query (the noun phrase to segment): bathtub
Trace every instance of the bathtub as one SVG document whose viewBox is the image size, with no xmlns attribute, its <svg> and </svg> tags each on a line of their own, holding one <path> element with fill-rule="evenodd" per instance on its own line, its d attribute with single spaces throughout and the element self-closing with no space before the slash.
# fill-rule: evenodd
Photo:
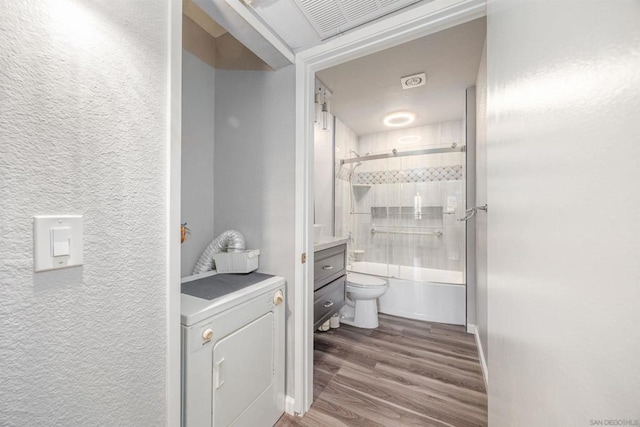
<svg viewBox="0 0 640 427">
<path fill-rule="evenodd" d="M 466 291 L 463 272 L 442 270 L 367 262 L 354 262 L 347 267 L 349 271 L 385 278 L 389 284 L 388 290 L 379 300 L 379 312 L 402 317 L 427 321 L 460 325 L 466 325 Z"/>
</svg>

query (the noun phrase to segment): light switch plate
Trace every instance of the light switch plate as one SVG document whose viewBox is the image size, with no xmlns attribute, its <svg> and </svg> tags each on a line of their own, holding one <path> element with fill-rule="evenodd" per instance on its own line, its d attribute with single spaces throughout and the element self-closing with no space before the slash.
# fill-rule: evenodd
<svg viewBox="0 0 640 427">
<path fill-rule="evenodd" d="M 34 216 L 34 270 L 37 272 L 78 266 L 83 264 L 83 238 L 82 215 L 45 215 L 41 216 Z M 53 256 L 60 253 L 65 255 Z"/>
</svg>

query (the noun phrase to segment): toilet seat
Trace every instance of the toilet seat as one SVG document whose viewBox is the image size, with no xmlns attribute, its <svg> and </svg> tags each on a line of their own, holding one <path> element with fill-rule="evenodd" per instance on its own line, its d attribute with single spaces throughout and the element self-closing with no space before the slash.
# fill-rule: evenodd
<svg viewBox="0 0 640 427">
<path fill-rule="evenodd" d="M 371 288 L 377 288 L 382 287 L 387 285 L 387 282 L 384 280 L 379 278 L 361 274 L 355 273 L 347 273 L 347 286 L 351 286 L 357 288 L 364 288 L 362 289 Z"/>
</svg>

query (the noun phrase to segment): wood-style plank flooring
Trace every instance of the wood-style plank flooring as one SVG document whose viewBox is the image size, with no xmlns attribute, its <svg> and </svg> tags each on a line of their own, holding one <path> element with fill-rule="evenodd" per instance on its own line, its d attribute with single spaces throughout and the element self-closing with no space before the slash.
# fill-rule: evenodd
<svg viewBox="0 0 640 427">
<path fill-rule="evenodd" d="M 314 336 L 314 402 L 309 412 L 303 417 L 285 415 L 276 423 L 277 427 L 300 426 L 320 427 L 335 426 L 440 426 L 470 427 L 487 425 L 487 399 L 474 336 L 465 332 L 464 327 L 419 321 L 379 314 L 380 327 L 374 330 L 361 329 L 344 325 L 326 332 L 317 332 Z"/>
</svg>

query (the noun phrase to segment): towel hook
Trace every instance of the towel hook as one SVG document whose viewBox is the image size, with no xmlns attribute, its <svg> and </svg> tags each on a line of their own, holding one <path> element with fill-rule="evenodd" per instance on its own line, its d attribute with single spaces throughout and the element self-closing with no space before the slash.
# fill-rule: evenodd
<svg viewBox="0 0 640 427">
<path fill-rule="evenodd" d="M 485 212 L 488 212 L 488 206 L 486 203 L 485 205 L 473 207 L 466 210 L 465 211 L 465 217 L 457 220 L 460 221 L 467 221 L 471 219 L 476 215 L 479 210 L 481 210 Z"/>
</svg>

